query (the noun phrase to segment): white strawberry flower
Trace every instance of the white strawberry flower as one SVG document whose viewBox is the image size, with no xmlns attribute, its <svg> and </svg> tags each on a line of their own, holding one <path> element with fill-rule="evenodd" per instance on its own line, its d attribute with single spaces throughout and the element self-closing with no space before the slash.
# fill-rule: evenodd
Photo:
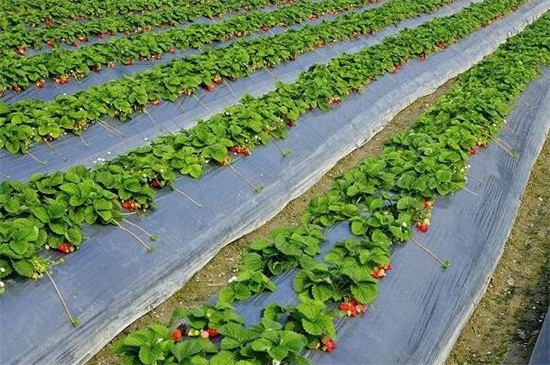
<svg viewBox="0 0 550 365">
<path fill-rule="evenodd" d="M 0 272 L 5 273 L 6 271 L 7 270 L 3 267 L 1 267 L 0 270 Z"/>
</svg>

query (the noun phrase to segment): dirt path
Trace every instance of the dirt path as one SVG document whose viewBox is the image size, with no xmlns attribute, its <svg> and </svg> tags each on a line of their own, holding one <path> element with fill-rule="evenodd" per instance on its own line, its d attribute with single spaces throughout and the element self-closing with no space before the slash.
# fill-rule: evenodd
<svg viewBox="0 0 550 365">
<path fill-rule="evenodd" d="M 533 172 L 513 231 L 486 295 L 465 329 L 447 362 L 451 364 L 520 363 L 526 364 L 542 322 L 542 318 L 548 307 L 550 267 L 548 260 L 550 256 L 550 184 L 550 142 L 547 142 Z M 300 197 L 289 203 L 282 212 L 264 226 L 226 247 L 187 283 L 183 288 L 162 304 L 133 323 L 87 363 L 93 365 L 117 364 L 119 359 L 111 354 L 113 342 L 130 331 L 142 328 L 153 323 L 167 323 L 174 308 L 179 307 L 189 308 L 196 306 L 216 293 L 234 274 L 236 265 L 246 245 L 252 240 L 263 237 L 275 228 L 290 225 L 298 220 L 310 199 L 327 191 L 333 178 L 356 166 L 365 158 L 379 153 L 383 142 L 398 132 L 408 128 L 430 106 L 454 84 L 454 80 L 446 83 L 433 94 L 418 100 L 396 116 L 392 122 L 366 144 L 342 160 L 315 185 Z"/>
</svg>

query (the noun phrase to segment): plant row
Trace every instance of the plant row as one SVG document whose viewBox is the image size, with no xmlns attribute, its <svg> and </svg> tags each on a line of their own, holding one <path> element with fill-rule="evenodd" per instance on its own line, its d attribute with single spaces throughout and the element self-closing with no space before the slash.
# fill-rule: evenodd
<svg viewBox="0 0 550 365">
<path fill-rule="evenodd" d="M 538 76 L 538 67 L 550 64 L 550 15 L 545 15 L 519 35 L 511 39 L 492 56 L 460 77 L 456 86 L 433 107 L 421 117 L 411 130 L 401 133 L 386 143 L 380 156 L 367 159 L 358 167 L 337 178 L 328 194 L 311 201 L 300 225 L 274 231 L 269 239 L 252 242 L 244 254 L 237 279 L 222 291 L 216 304 L 206 303 L 193 310 L 175 309 L 169 326 L 155 325 L 131 333 L 117 342 L 115 349 L 125 363 L 140 364 L 172 363 L 213 365 L 231 363 L 244 365 L 274 363 L 279 364 L 308 363 L 301 353 L 308 348 L 330 352 L 336 349 L 334 319 L 344 316 L 355 317 L 367 311 L 368 305 L 376 299 L 378 284 L 391 268 L 389 251 L 390 246 L 410 239 L 413 221 L 429 216 L 434 196 L 457 192 L 467 180 L 467 162 L 470 155 L 497 135 L 516 98 L 531 80 Z M 292 285 L 298 296 L 298 304 L 285 306 L 271 304 L 264 308 L 261 321 L 248 327 L 232 307 L 234 301 L 248 298 L 265 290 L 275 290 L 275 284 L 268 278 L 291 268 L 299 268 Z M 357 237 L 340 242 L 318 262 L 314 258 L 319 252 L 323 239 L 322 228 L 347 219 L 350 223 L 351 232 Z M 286 266 L 281 269 L 274 264 Z"/>
<path fill-rule="evenodd" d="M 45 0 L 36 0 L 31 2 L 9 1 L 0 3 L 0 12 L 4 15 L 0 19 L 0 30 L 6 30 L 14 27 L 23 28 L 28 27 L 35 28 L 41 25 L 45 27 L 52 27 L 60 24 L 65 25 L 70 21 L 77 22 L 99 19 L 106 17 L 133 16 L 138 16 L 163 9 L 169 8 L 174 9 L 180 7 L 192 7 L 212 1 L 184 0 L 155 0 L 151 1 L 139 0 L 134 1 L 120 0 L 111 0 L 107 1 L 91 0 L 83 3 L 64 0 L 53 2 Z"/>
<path fill-rule="evenodd" d="M 161 59 L 164 53 L 173 53 L 178 49 L 200 48 L 214 42 L 222 42 L 232 37 L 240 38 L 262 29 L 266 31 L 275 26 L 288 26 L 326 15 L 361 7 L 373 0 L 328 0 L 323 2 L 303 2 L 270 12 L 258 11 L 243 14 L 218 23 L 197 24 L 181 29 L 172 29 L 159 33 L 148 33 L 126 38 L 115 38 L 106 43 L 97 43 L 88 47 L 83 47 L 76 51 L 62 49 L 23 58 L 6 58 L 0 62 L 0 90 L 10 89 L 19 91 L 32 86 L 43 88 L 47 79 L 66 80 L 68 75 L 80 79 L 86 76 L 92 71 L 98 72 L 105 66 L 113 67 L 115 62 L 130 66 L 137 60 Z"/>
<path fill-rule="evenodd" d="M 74 95 L 61 95 L 51 102 L 43 102 L 36 100 L 26 100 L 9 105 L 0 106 L 0 147 L 11 153 L 25 153 L 33 142 L 50 142 L 68 132 L 81 134 L 86 127 L 109 116 L 126 122 L 134 113 L 144 113 L 149 105 L 159 105 L 161 100 L 174 101 L 183 96 L 189 96 L 202 86 L 210 91 L 225 78 L 232 80 L 246 76 L 260 69 L 274 66 L 335 41 L 356 38 L 404 19 L 437 9 L 452 0 L 423 0 L 411 3 L 405 0 L 394 0 L 386 5 L 366 12 L 344 14 L 331 21 L 288 31 L 283 34 L 263 37 L 249 41 L 238 41 L 226 48 L 208 49 L 201 54 L 185 57 L 143 72 L 82 91 Z M 424 46 L 433 50 L 437 46 L 424 41 Z M 386 59 L 391 67 L 400 60 Z M 422 52 L 411 50 L 414 55 Z"/>
<path fill-rule="evenodd" d="M 91 37 L 101 38 L 121 33 L 128 35 L 134 33 L 143 33 L 151 31 L 154 27 L 169 26 L 174 26 L 194 21 L 200 16 L 217 17 L 230 12 L 241 10 L 247 11 L 265 6 L 287 4 L 293 2 L 292 0 L 231 0 L 223 2 L 211 1 L 206 1 L 192 7 L 177 5 L 162 7 L 158 11 L 137 15 L 132 14 L 107 17 L 87 22 L 74 21 L 54 27 L 46 27 L 34 29 L 28 29 L 24 27 L 13 28 L 8 31 L 0 32 L 0 55 L 13 58 L 25 56 L 28 49 L 39 49 L 44 46 L 53 47 L 58 47 L 64 44 L 77 47 L 82 43 L 88 42 Z M 294 0 L 294 2 L 300 2 L 303 0 Z"/>
<path fill-rule="evenodd" d="M 91 170 L 78 166 L 63 172 L 33 175 L 28 182 L 4 181 L 0 186 L 0 260 L 5 276 L 12 274 L 38 278 L 47 263 L 37 255 L 43 247 L 57 248 L 64 252 L 69 251 L 82 243 L 82 224 L 112 224 L 121 228 L 122 209 L 145 212 L 151 208 L 156 189 L 166 186 L 173 187 L 177 174 L 199 177 L 208 163 L 226 165 L 232 162 L 233 151 L 246 155 L 255 147 L 286 136 L 289 126 L 293 126 L 300 116 L 313 109 L 327 110 L 349 94 L 363 88 L 375 78 L 398 69 L 405 60 L 434 53 L 442 47 L 470 34 L 484 24 L 510 11 L 525 0 L 488 0 L 481 4 L 473 5 L 452 16 L 433 20 L 415 29 L 405 30 L 375 46 L 366 48 L 353 55 L 341 55 L 326 65 L 313 67 L 300 75 L 297 81 L 291 84 L 279 84 L 275 90 L 259 98 L 245 97 L 240 104 L 226 108 L 224 112 L 213 116 L 209 121 L 201 121 L 192 129 L 158 138 L 149 145 L 141 147 Z M 442 181 L 438 189 L 452 189 L 454 182 Z"/>
</svg>

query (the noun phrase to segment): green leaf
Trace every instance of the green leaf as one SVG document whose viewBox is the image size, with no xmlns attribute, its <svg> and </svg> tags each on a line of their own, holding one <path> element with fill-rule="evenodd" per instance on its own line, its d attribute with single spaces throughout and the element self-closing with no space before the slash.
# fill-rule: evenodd
<svg viewBox="0 0 550 365">
<path fill-rule="evenodd" d="M 19 275 L 27 277 L 32 277 L 34 273 L 34 267 L 30 261 L 25 259 L 21 259 L 23 260 L 16 260 L 12 261 L 12 265 L 14 269 Z"/>
<path fill-rule="evenodd" d="M 46 209 L 42 206 L 38 206 L 34 208 L 33 208 L 32 212 L 35 217 L 39 219 L 42 223 L 48 223 L 50 220 L 50 218 Z"/>
<path fill-rule="evenodd" d="M 371 303 L 376 299 L 377 295 L 378 287 L 376 283 L 362 283 L 359 285 L 355 285 L 351 286 L 351 292 L 354 298 L 359 302 L 364 304 Z"/>
<path fill-rule="evenodd" d="M 139 358 L 142 363 L 145 364 L 149 365 L 156 364 L 158 360 L 160 360 L 164 358 L 162 349 L 160 347 L 156 346 L 150 347 L 152 346 L 144 346 L 140 348 L 139 353 Z"/>
<path fill-rule="evenodd" d="M 363 221 L 354 221 L 352 222 L 351 223 L 351 231 L 353 235 L 359 236 L 363 235 L 367 232 L 368 228 L 369 227 L 365 225 Z"/>
<path fill-rule="evenodd" d="M 64 235 L 66 234 L 68 229 L 68 225 L 65 222 L 61 221 L 57 220 L 59 221 L 54 221 L 49 223 L 48 226 L 51 230 L 53 232 L 59 235 Z"/>
<path fill-rule="evenodd" d="M 82 242 L 82 234 L 80 228 L 69 228 L 65 234 L 65 238 L 71 243 L 75 245 L 80 245 Z"/>
<path fill-rule="evenodd" d="M 180 341 L 172 348 L 172 352 L 178 361 L 180 362 L 184 359 L 187 359 L 197 354 L 202 352 L 202 347 L 198 339 L 189 339 L 191 340 Z"/>
</svg>

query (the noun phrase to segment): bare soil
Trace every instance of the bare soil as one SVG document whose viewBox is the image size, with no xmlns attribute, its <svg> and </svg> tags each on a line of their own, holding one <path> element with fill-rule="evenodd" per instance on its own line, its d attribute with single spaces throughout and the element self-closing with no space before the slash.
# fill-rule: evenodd
<svg viewBox="0 0 550 365">
<path fill-rule="evenodd" d="M 532 174 L 519 215 L 504 254 L 483 300 L 463 332 L 448 360 L 447 364 L 483 364 L 504 363 L 512 364 L 527 363 L 547 308 L 549 299 L 550 249 L 550 178 L 550 142 L 547 142 Z M 237 264 L 248 243 L 255 239 L 266 237 L 270 231 L 276 228 L 291 225 L 300 218 L 307 204 L 312 197 L 321 195 L 328 190 L 333 179 L 359 164 L 367 157 L 379 154 L 384 141 L 397 133 L 410 127 L 419 116 L 423 113 L 454 85 L 455 80 L 451 80 L 430 95 L 419 99 L 396 116 L 392 122 L 363 146 L 344 158 L 335 166 L 316 184 L 300 197 L 292 201 L 275 217 L 262 227 L 225 247 L 181 289 L 159 306 L 133 323 L 90 360 L 89 365 L 119 364 L 119 360 L 112 352 L 113 343 L 130 332 L 153 323 L 168 323 L 172 312 L 176 307 L 193 308 L 209 298 L 222 288 L 235 273 Z"/>
</svg>

